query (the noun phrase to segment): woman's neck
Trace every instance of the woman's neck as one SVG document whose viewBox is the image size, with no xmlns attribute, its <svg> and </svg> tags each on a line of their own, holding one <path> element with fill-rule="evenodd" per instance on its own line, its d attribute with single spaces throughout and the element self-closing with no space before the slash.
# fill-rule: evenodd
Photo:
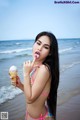
<svg viewBox="0 0 80 120">
<path fill-rule="evenodd" d="M 35 61 L 34 67 L 41 65 L 43 63 L 40 61 Z"/>
</svg>

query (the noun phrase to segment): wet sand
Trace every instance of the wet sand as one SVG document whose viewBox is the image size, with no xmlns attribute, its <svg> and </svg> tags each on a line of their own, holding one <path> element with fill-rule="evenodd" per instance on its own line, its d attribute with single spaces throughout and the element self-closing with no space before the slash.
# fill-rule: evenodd
<svg viewBox="0 0 80 120">
<path fill-rule="evenodd" d="M 0 112 L 3 112 L 4 111 L 9 113 L 9 120 L 24 120 L 25 113 L 26 109 L 25 99 L 24 94 L 19 94 L 21 95 L 15 96 L 17 97 L 13 99 L 6 102 L 1 105 L 0 106 Z"/>
<path fill-rule="evenodd" d="M 75 96 L 74 96 L 69 100 L 65 103 L 57 107 L 57 120 L 80 120 L 80 94 Z"/>
<path fill-rule="evenodd" d="M 61 76 L 60 80 L 61 80 L 60 82 L 58 94 L 58 98 L 57 113 L 57 120 L 80 120 L 80 74 L 79 69 L 80 67 L 77 65 L 72 68 L 69 68 L 71 69 L 65 71 L 64 74 L 62 72 Z M 23 93 L 20 94 L 13 99 L 11 100 L 9 100 L 4 103 L 0 105 L 0 112 L 3 112 L 4 111 L 9 113 L 9 120 L 24 120 L 25 116 L 26 109 L 26 105 L 25 98 Z"/>
<path fill-rule="evenodd" d="M 57 106 L 57 120 L 80 120 L 80 94 L 75 96 L 74 96 L 67 101 L 63 104 Z M 23 94 L 18 95 L 16 98 L 15 98 L 12 100 L 7 101 L 7 102 L 1 105 L 0 106 L 0 111 L 4 111 L 9 112 L 9 120 L 24 120 L 25 116 L 26 106 L 25 102 L 25 98 Z"/>
</svg>

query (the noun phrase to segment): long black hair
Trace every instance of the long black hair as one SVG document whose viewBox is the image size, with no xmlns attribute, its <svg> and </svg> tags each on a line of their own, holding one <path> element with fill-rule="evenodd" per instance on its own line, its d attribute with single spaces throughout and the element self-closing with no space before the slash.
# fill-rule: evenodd
<svg viewBox="0 0 80 120">
<path fill-rule="evenodd" d="M 48 36 L 50 40 L 50 53 L 49 54 L 43 62 L 43 64 L 50 66 L 48 67 L 50 71 L 51 75 L 51 84 L 50 91 L 49 95 L 47 99 L 47 104 L 49 108 L 50 111 L 56 120 L 56 112 L 57 98 L 57 93 L 59 81 L 59 62 L 58 47 L 58 43 L 56 37 L 52 34 L 54 33 L 44 31 L 40 33 L 36 36 L 35 41 L 35 42 L 42 36 Z"/>
</svg>

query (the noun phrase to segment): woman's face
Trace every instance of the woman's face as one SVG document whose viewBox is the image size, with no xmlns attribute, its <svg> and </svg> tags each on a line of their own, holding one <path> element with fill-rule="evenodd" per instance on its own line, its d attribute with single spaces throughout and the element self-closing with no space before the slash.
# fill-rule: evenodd
<svg viewBox="0 0 80 120">
<path fill-rule="evenodd" d="M 49 55 L 50 51 L 50 41 L 49 37 L 44 35 L 44 36 L 39 37 L 37 41 L 34 43 L 33 48 L 33 58 L 36 57 L 36 60 L 40 60 L 44 61 L 47 56 Z"/>
</svg>

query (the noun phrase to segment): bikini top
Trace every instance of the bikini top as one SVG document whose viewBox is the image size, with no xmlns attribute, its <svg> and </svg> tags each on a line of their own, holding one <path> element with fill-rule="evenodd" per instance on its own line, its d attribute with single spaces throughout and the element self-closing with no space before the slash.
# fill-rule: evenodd
<svg viewBox="0 0 80 120">
<path fill-rule="evenodd" d="M 34 79 L 34 73 L 35 73 L 37 68 L 33 68 L 33 69 L 30 74 L 31 86 L 33 85 L 35 80 Z"/>
<path fill-rule="evenodd" d="M 38 66 L 34 68 L 33 69 L 30 74 L 31 86 L 33 85 L 35 80 L 34 75 L 38 67 L 39 69 L 40 66 L 41 65 Z M 44 91 L 40 94 L 43 96 L 48 96 L 48 95 L 47 91 L 42 90 Z"/>
</svg>

